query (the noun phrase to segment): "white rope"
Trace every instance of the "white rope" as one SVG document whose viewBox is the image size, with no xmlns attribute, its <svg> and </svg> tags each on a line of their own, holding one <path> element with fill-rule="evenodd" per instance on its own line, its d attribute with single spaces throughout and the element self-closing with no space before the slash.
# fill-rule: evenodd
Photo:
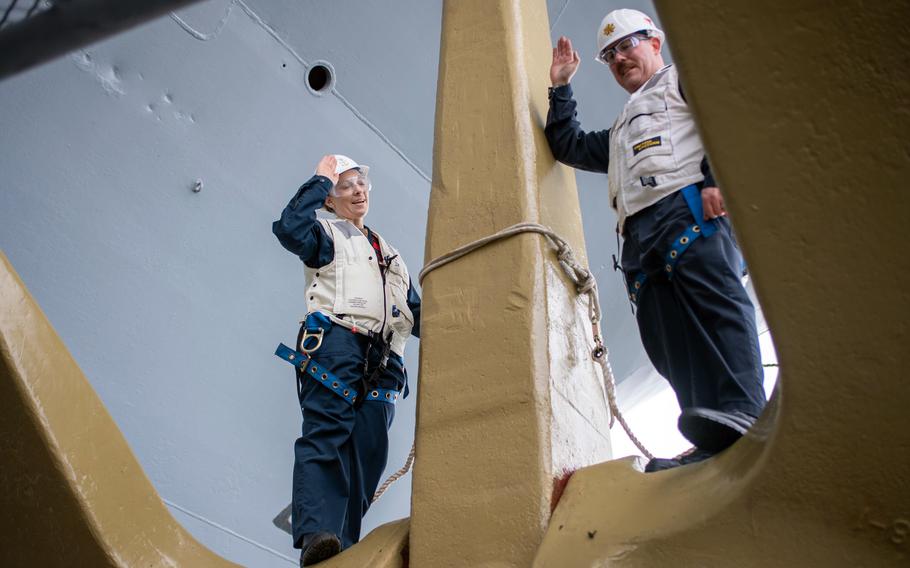
<svg viewBox="0 0 910 568">
<path fill-rule="evenodd" d="M 506 228 L 494 234 L 477 240 L 462 246 L 431 261 L 421 271 L 417 279 L 421 284 L 426 276 L 432 271 L 491 243 L 520 234 L 531 232 L 543 235 L 556 250 L 557 259 L 565 274 L 575 284 L 578 295 L 584 294 L 588 296 L 589 317 L 592 327 L 594 346 L 591 356 L 602 368 L 608 405 L 611 413 L 610 428 L 617 419 L 626 433 L 638 449 L 649 459 L 655 458 L 632 431 L 618 407 L 615 390 L 615 379 L 608 358 L 608 351 L 603 343 L 600 331 L 601 313 L 596 280 L 590 270 L 578 263 L 570 246 L 566 241 L 548 227 L 535 223 L 520 223 Z M 404 467 L 387 479 L 373 497 L 373 503 L 379 498 L 389 485 L 407 473 L 414 461 L 415 452 L 413 446 Z"/>
<path fill-rule="evenodd" d="M 617 419 L 629 437 L 640 451 L 650 460 L 653 456 L 633 433 L 617 405 L 615 390 L 615 378 L 609 363 L 607 350 L 603 343 L 600 332 L 601 312 L 596 280 L 590 270 L 578 263 L 570 245 L 562 238 L 548 227 L 535 223 L 520 223 L 504 229 L 494 234 L 467 244 L 437 258 L 426 265 L 420 273 L 418 279 L 421 283 L 428 273 L 490 243 L 519 234 L 529 232 L 538 233 L 546 237 L 556 250 L 557 259 L 567 277 L 575 284 L 577 293 L 588 295 L 589 316 L 592 326 L 593 338 L 595 345 L 591 356 L 601 365 L 611 415 L 610 428 Z"/>
<path fill-rule="evenodd" d="M 395 481 L 404 476 L 411 469 L 415 456 L 415 445 L 413 444 L 405 464 L 403 467 L 393 474 L 377 489 L 372 498 L 371 503 L 375 503 Z"/>
</svg>

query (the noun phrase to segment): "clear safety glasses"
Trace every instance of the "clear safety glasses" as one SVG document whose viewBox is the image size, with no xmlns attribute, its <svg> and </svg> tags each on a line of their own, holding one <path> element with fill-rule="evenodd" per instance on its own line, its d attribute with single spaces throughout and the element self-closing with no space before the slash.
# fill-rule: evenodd
<svg viewBox="0 0 910 568">
<path fill-rule="evenodd" d="M 614 44 L 612 47 L 605 47 L 596 58 L 599 62 L 609 65 L 615 62 L 617 54 L 627 55 L 632 50 L 640 44 L 644 40 L 649 37 L 645 35 L 631 35 Z"/>
<path fill-rule="evenodd" d="M 367 193 L 371 188 L 370 180 L 365 176 L 359 175 L 355 177 L 351 177 L 341 181 L 335 185 L 331 192 L 332 195 L 337 196 L 343 196 L 353 193 L 357 188 Z"/>
</svg>

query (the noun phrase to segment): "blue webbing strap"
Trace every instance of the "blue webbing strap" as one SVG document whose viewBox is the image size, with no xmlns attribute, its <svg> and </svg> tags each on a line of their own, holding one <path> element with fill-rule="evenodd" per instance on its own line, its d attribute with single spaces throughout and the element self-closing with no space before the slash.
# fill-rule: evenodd
<svg viewBox="0 0 910 568">
<path fill-rule="evenodd" d="M 701 236 L 709 237 L 717 231 L 717 220 L 704 221 L 703 209 L 699 186 L 692 184 L 680 190 L 696 222 L 688 227 L 674 242 L 666 256 L 664 269 L 668 279 L 672 279 L 676 264 L 684 252 L 691 246 L 692 242 Z M 629 299 L 636 304 L 639 295 L 647 280 L 647 275 L 641 271 L 633 280 L 629 287 Z"/>
<path fill-rule="evenodd" d="M 674 242 L 670 250 L 665 257 L 665 265 L 664 269 L 669 279 L 672 279 L 675 267 L 679 259 L 686 250 L 691 246 L 692 242 L 702 235 L 702 230 L 698 224 L 693 224 L 686 229 Z"/>
<path fill-rule="evenodd" d="M 717 221 L 713 220 L 705 221 L 700 189 L 695 183 L 685 187 L 680 190 L 695 220 L 695 225 L 701 225 L 701 233 L 706 238 L 711 236 L 717 231 Z"/>
<path fill-rule="evenodd" d="M 315 332 L 321 329 L 327 331 L 332 326 L 332 322 L 325 314 L 318 312 L 312 312 L 308 314 L 305 321 L 306 329 L 309 331 Z"/>
<path fill-rule="evenodd" d="M 345 400 L 352 404 L 357 400 L 358 392 L 308 356 L 299 353 L 282 343 L 276 350 L 275 355 L 301 369 L 312 378 L 326 387 Z M 366 393 L 365 401 L 375 401 L 395 404 L 399 395 L 398 391 L 387 389 L 376 388 Z"/>
<path fill-rule="evenodd" d="M 703 203 L 701 199 L 700 189 L 694 184 L 680 190 L 684 197 L 690 210 L 695 218 L 696 224 L 700 224 L 702 235 L 707 238 L 713 235 L 718 229 L 719 219 L 704 220 L 703 209 Z M 744 257 L 741 261 L 741 275 L 747 274 L 747 268 Z"/>
<path fill-rule="evenodd" d="M 643 272 L 639 272 L 636 276 L 632 283 L 629 287 L 629 295 L 630 299 L 633 303 L 637 305 L 638 294 L 644 285 L 647 279 L 647 275 Z"/>
</svg>

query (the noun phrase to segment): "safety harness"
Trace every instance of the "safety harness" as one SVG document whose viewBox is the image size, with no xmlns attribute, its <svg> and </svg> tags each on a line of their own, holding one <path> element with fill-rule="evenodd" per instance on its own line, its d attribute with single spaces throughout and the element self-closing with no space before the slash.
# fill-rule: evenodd
<svg viewBox="0 0 910 568">
<path fill-rule="evenodd" d="M 685 229 L 675 240 L 665 256 L 664 271 L 668 279 L 672 280 L 676 266 L 680 258 L 696 239 L 702 236 L 706 238 L 714 234 L 717 230 L 718 221 L 714 219 L 701 223 L 704 218 L 703 207 L 699 187 L 694 183 L 680 190 L 696 222 Z M 637 305 L 639 296 L 648 278 L 646 272 L 639 272 L 627 283 L 629 294 L 629 298 L 633 304 Z M 614 255 L 614 268 L 622 270 L 620 266 Z"/>
<path fill-rule="evenodd" d="M 358 388 L 351 386 L 314 360 L 313 355 L 321 346 L 324 334 L 334 323 L 322 312 L 315 312 L 308 315 L 302 324 L 298 334 L 297 349 L 293 349 L 281 343 L 276 350 L 275 355 L 295 366 L 297 377 L 298 396 L 302 396 L 303 381 L 308 377 L 318 382 L 357 408 L 365 401 L 374 401 L 395 404 L 400 394 L 397 390 L 378 388 L 379 373 L 385 368 L 390 349 L 390 342 L 379 340 L 383 347 L 383 354 L 379 363 L 370 374 L 369 369 L 369 353 L 377 339 L 371 336 L 365 357 L 363 376 L 360 378 Z"/>
</svg>

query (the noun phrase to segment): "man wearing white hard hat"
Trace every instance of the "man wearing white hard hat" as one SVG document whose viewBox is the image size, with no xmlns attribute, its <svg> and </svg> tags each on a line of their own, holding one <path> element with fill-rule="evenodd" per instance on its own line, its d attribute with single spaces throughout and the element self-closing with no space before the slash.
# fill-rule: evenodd
<svg viewBox="0 0 910 568">
<path fill-rule="evenodd" d="M 764 407 L 763 375 L 753 306 L 741 283 L 742 259 L 725 212 L 724 202 L 711 171 L 674 65 L 665 65 L 661 53 L 665 36 L 649 16 L 633 9 L 619 9 L 608 13 L 598 28 L 596 60 L 608 66 L 616 82 L 631 95 L 611 129 L 585 132 L 580 128 L 570 82 L 581 61 L 568 38 L 561 37 L 554 49 L 550 73 L 550 106 L 545 133 L 556 160 L 579 169 L 608 174 L 609 199 L 618 216 L 618 232 L 623 236 L 622 265 L 631 301 L 637 306 L 636 315 L 643 344 L 655 368 L 670 382 L 681 408 L 678 428 L 697 450 L 677 459 L 653 459 L 645 471 L 655 471 L 704 460 L 726 449 L 748 430 Z"/>
<path fill-rule="evenodd" d="M 302 436 L 296 441 L 292 496 L 292 533 L 295 548 L 301 548 L 301 566 L 310 566 L 359 541 L 361 523 L 387 462 L 389 432 L 398 398 L 407 396 L 407 377 L 402 356 L 409 335 L 419 336 L 420 298 L 412 286 L 404 260 L 388 242 L 363 223 L 369 208 L 370 189 L 369 168 L 343 155 L 327 155 L 319 161 L 314 175 L 300 187 L 271 229 L 284 247 L 299 257 L 305 266 L 306 287 L 302 292 L 308 309 L 293 349 L 281 344 L 275 354 L 296 367 L 298 397 L 303 415 Z M 321 207 L 333 213 L 337 219 L 318 219 L 315 213 Z"/>
</svg>

